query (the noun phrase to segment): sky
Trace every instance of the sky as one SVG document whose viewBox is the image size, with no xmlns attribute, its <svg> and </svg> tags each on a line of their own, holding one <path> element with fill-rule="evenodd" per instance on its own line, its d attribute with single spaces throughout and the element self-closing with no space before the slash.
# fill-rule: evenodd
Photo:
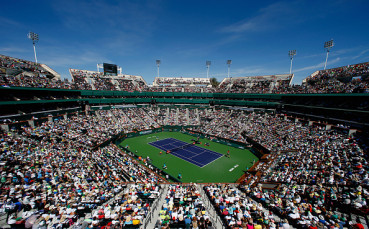
<svg viewBox="0 0 369 229">
<path fill-rule="evenodd" d="M 46 64 L 66 78 L 71 79 L 69 68 L 82 69 L 96 71 L 96 63 L 111 63 L 120 66 L 124 74 L 143 76 L 147 83 L 151 85 L 157 74 L 156 60 L 161 60 L 160 77 L 207 77 L 206 60 L 211 61 L 208 77 L 215 77 L 220 81 L 227 76 L 228 71 L 227 60 L 232 60 L 230 76 L 235 77 L 282 74 L 289 74 L 290 66 L 289 50 L 298 50 L 293 60 L 294 83 L 299 84 L 305 78 L 314 72 L 323 69 L 326 56 L 323 42 L 333 39 L 335 44 L 329 54 L 327 68 L 331 68 L 369 61 L 369 34 L 368 30 L 369 14 L 369 3 L 365 0 L 290 1 L 202 0 L 137 0 L 133 1 L 119 0 L 100 1 L 92 0 L 55 0 L 31 1 L 20 0 L 7 2 L 0 7 L 0 54 L 34 61 L 32 42 L 26 37 L 29 31 L 39 34 L 39 41 L 36 45 L 38 62 Z"/>
</svg>

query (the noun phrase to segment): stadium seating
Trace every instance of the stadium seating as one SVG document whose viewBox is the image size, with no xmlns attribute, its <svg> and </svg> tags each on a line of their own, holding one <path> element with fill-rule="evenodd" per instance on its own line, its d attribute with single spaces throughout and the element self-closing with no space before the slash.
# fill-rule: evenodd
<svg viewBox="0 0 369 229">
<path fill-rule="evenodd" d="M 280 89 L 282 90 L 286 87 L 290 87 L 291 82 L 293 78 L 293 75 L 271 75 L 269 76 L 262 76 L 246 77 L 226 78 L 220 83 L 219 88 L 222 88 L 225 92 L 236 93 L 277 93 Z"/>
<path fill-rule="evenodd" d="M 304 85 L 309 93 L 367 93 L 369 84 L 369 62 L 365 63 L 352 65 L 320 71 L 310 76 L 304 80 Z"/>
<path fill-rule="evenodd" d="M 315 72 L 310 76 L 305 79 L 302 85 L 292 85 L 293 75 L 288 74 L 282 75 L 257 76 L 251 77 L 236 77 L 223 79 L 217 88 L 212 87 L 208 78 L 159 77 L 154 78 L 153 86 L 149 87 L 141 76 L 124 75 L 114 76 L 103 76 L 103 73 L 91 71 L 74 69 L 69 69 L 73 82 L 66 80 L 62 81 L 51 72 L 55 71 L 48 71 L 49 67 L 43 68 L 40 64 L 11 57 L 0 55 L 0 86 L 35 87 L 86 90 L 123 91 L 173 92 L 208 93 L 238 93 L 279 94 L 320 93 L 369 93 L 368 63 L 363 63 L 325 70 Z"/>
<path fill-rule="evenodd" d="M 216 88 L 207 87 L 211 84 L 207 79 L 165 77 L 157 78 L 154 86 L 148 87 L 142 77 L 129 75 L 105 76 L 99 72 L 71 69 L 72 82 L 57 79 L 41 65 L 12 57 L 0 56 L 0 71 L 2 117 L 0 133 L 0 227 L 24 227 L 32 220 L 34 227 L 64 228 L 70 227 L 79 228 L 142 228 L 151 226 L 177 228 L 195 227 L 204 228 L 213 224 L 225 228 L 349 228 L 356 223 L 368 225 L 369 175 L 368 152 L 369 148 L 366 125 L 369 103 L 363 93 L 368 93 L 368 63 L 353 65 L 316 72 L 307 78 L 302 85 L 291 85 L 293 75 L 280 75 L 226 79 Z M 248 146 L 259 159 L 246 169 L 236 184 L 167 184 L 175 179 L 167 174 L 128 150 L 119 148 L 113 143 L 116 138 L 164 128 L 192 133 L 199 133 L 211 139 Z M 290 107 L 305 109 L 312 113 L 289 117 L 283 111 L 299 113 Z M 351 117 L 353 113 L 360 114 L 358 119 L 350 118 L 343 121 L 336 117 L 340 111 Z M 257 104 L 274 110 L 247 108 Z M 325 117 L 315 115 L 321 110 L 326 110 Z M 319 95 L 325 93 L 341 95 Z"/>
<path fill-rule="evenodd" d="M 92 149 L 122 130 L 127 133 L 137 129 L 144 130 L 153 125 L 161 126 L 158 116 L 163 115 L 163 119 L 170 123 L 178 117 L 182 118 L 187 116 L 187 109 L 174 109 L 124 108 L 126 109 L 97 110 L 89 114 L 75 114 L 66 119 L 45 122 L 36 127 L 27 126 L 16 128 L 9 132 L 1 132 L 3 143 L 1 147 L 3 165 L 12 165 L 2 169 L 2 196 L 7 195 L 2 209 L 10 212 L 9 224 L 16 222 L 15 214 L 21 210 L 28 214 L 43 209 L 43 214 L 39 216 L 39 224 L 53 225 L 82 224 L 84 219 L 90 219 L 91 225 L 126 225 L 137 227 L 143 224 L 153 201 L 141 194 L 154 189 L 157 196 L 161 191 L 148 185 L 163 180 L 158 176 L 113 145 Z M 368 163 L 363 150 L 357 142 L 349 139 L 336 130 L 326 130 L 324 126 L 292 121 L 281 116 L 269 115 L 262 113 L 247 113 L 237 110 L 220 110 L 206 109 L 198 111 L 188 111 L 190 117 L 199 114 L 200 126 L 195 129 L 211 136 L 217 136 L 244 142 L 249 139 L 236 137 L 245 134 L 269 150 L 274 157 L 266 158 L 268 162 L 258 162 L 251 170 L 257 172 L 256 176 L 248 176 L 240 187 L 241 191 L 234 186 L 209 185 L 205 189 L 226 226 L 233 228 L 249 224 L 271 225 L 282 223 L 285 218 L 292 225 L 299 227 L 304 224 L 318 224 L 321 220 L 327 225 L 338 223 L 347 224 L 348 209 L 358 215 L 366 214 L 368 207 L 366 202 L 369 194 Z M 173 185 L 169 189 L 167 204 L 174 195 L 172 203 L 176 203 L 176 196 L 194 191 L 199 196 L 194 187 Z M 180 227 L 186 221 L 175 217 L 172 212 L 168 212 L 170 220 L 166 220 L 166 213 L 161 216 L 163 225 L 167 223 L 172 227 Z M 135 198 L 143 208 L 129 212 L 127 208 L 137 206 L 132 204 L 118 207 L 121 203 L 130 202 L 130 198 Z M 267 191 L 259 187 L 264 184 L 279 184 L 280 188 Z M 42 188 L 49 190 L 41 199 L 32 197 L 33 193 L 41 192 Z M 206 223 L 206 213 L 200 216 L 198 223 Z M 314 206 L 313 212 L 306 214 L 304 210 L 310 206 Z M 75 207 L 66 213 L 65 204 L 70 204 Z M 33 164 L 34 160 L 43 161 L 43 165 Z M 174 121 L 177 126 L 188 124 Z M 135 182 L 136 185 L 127 186 L 127 182 Z M 313 191 L 320 197 L 309 196 Z M 335 216 L 328 211 L 338 211 Z M 302 202 L 303 198 L 308 198 L 309 202 Z M 290 197 L 286 193 L 296 193 Z M 9 185 L 16 188 L 8 190 Z M 291 198 L 295 198 L 291 207 Z M 17 152 L 15 158 L 12 152 Z M 28 162 L 25 158 L 33 159 Z M 274 199 L 278 195 L 281 199 Z"/>
<path fill-rule="evenodd" d="M 267 211 L 260 205 L 238 189 L 237 187 L 233 187 L 230 185 L 218 185 L 214 184 L 214 185 L 205 186 L 204 188 L 208 196 L 215 207 L 219 215 L 223 221 L 225 225 L 229 228 L 238 228 L 259 227 L 263 226 L 265 227 L 276 228 L 276 217 L 271 213 Z M 285 226 L 289 225 L 287 222 Z"/>
<path fill-rule="evenodd" d="M 210 220 L 208 215 L 207 210 L 204 205 L 200 193 L 195 185 L 190 185 L 186 186 L 180 185 L 169 185 L 169 190 L 164 203 L 160 211 L 158 224 L 163 226 L 166 225 L 170 228 L 206 228 L 209 224 Z"/>
</svg>

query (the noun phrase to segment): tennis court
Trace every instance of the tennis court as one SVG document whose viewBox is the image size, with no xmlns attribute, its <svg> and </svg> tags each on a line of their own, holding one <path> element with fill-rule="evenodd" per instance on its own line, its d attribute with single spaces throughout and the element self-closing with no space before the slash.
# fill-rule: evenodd
<svg viewBox="0 0 369 229">
<path fill-rule="evenodd" d="M 197 147 L 215 152 L 226 154 L 229 149 L 232 156 L 228 157 L 222 156 L 203 167 L 198 166 L 193 163 L 171 154 L 166 154 L 164 150 L 160 150 L 156 141 L 172 138 L 186 143 L 178 143 L 181 145 L 192 142 L 193 136 L 179 132 L 173 132 L 165 131 L 161 132 L 132 137 L 124 139 L 119 145 L 123 147 L 129 146 L 130 151 L 143 158 L 149 157 L 152 165 L 158 168 L 162 168 L 163 164 L 167 165 L 165 172 L 175 177 L 181 172 L 182 177 L 181 182 L 190 182 L 205 183 L 209 182 L 214 183 L 224 183 L 235 182 L 238 178 L 244 174 L 244 170 L 251 167 L 254 160 L 257 161 L 258 159 L 250 150 L 232 147 L 226 144 L 223 144 L 203 138 L 201 139 L 202 145 L 196 145 Z M 167 145 L 167 148 L 180 146 L 178 144 L 174 144 L 171 146 Z M 208 146 L 204 146 L 204 142 L 210 145 Z M 162 156 L 158 153 L 162 151 Z M 174 142 L 173 140 L 166 143 Z M 155 143 L 153 145 L 149 143 Z"/>
<path fill-rule="evenodd" d="M 190 143 L 188 143 L 172 138 L 167 138 L 162 140 L 151 142 L 149 144 L 165 152 L 169 150 L 171 154 L 186 161 L 198 166 L 202 168 L 203 167 L 223 156 L 224 155 L 210 150 L 199 147 Z"/>
</svg>

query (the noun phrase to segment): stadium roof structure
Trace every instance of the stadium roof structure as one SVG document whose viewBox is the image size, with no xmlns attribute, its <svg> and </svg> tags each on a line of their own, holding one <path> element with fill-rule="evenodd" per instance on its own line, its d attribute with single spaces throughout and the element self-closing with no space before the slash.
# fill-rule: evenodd
<svg viewBox="0 0 369 229">
<path fill-rule="evenodd" d="M 190 86 L 203 85 L 212 87 L 211 86 L 210 79 L 208 78 L 195 78 L 197 77 L 192 78 L 174 77 L 155 77 L 153 84 L 153 86 L 170 85 L 174 87 L 177 86 L 184 86 L 182 85 Z"/>
<path fill-rule="evenodd" d="M 134 80 L 142 81 L 146 84 L 147 84 L 145 80 L 144 80 L 142 76 L 131 75 L 125 74 L 119 74 L 116 76 L 104 75 L 103 72 L 93 71 L 87 70 L 73 69 L 69 69 L 69 71 L 73 79 L 73 73 L 77 73 L 78 72 L 84 74 L 85 74 L 86 78 L 97 77 L 97 76 L 101 78 L 117 79 Z"/>
<path fill-rule="evenodd" d="M 1 71 L 5 71 L 7 75 L 15 75 L 23 73 L 26 74 L 35 76 L 40 74 L 44 75 L 53 80 L 60 80 L 61 78 L 60 74 L 47 65 L 45 64 L 38 63 L 31 61 L 25 60 L 18 58 L 2 55 L 0 53 L 0 59 L 7 60 L 12 63 L 11 67 L 6 67 L 6 62 L 2 63 L 4 66 L 0 66 Z"/>
<path fill-rule="evenodd" d="M 234 81 L 238 81 L 242 80 L 244 82 L 250 82 L 269 81 L 291 81 L 288 83 L 291 83 L 293 79 L 294 75 L 295 74 L 277 74 L 275 75 L 256 76 L 237 77 L 225 78 L 224 78 L 220 85 Z"/>
</svg>

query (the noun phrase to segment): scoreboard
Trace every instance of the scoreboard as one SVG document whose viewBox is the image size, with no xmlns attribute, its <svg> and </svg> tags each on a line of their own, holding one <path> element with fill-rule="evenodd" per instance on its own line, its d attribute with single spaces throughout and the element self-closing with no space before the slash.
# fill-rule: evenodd
<svg viewBox="0 0 369 229">
<path fill-rule="evenodd" d="M 117 65 L 113 64 L 103 63 L 104 73 L 104 75 L 114 75 L 116 76 L 118 72 Z"/>
</svg>

